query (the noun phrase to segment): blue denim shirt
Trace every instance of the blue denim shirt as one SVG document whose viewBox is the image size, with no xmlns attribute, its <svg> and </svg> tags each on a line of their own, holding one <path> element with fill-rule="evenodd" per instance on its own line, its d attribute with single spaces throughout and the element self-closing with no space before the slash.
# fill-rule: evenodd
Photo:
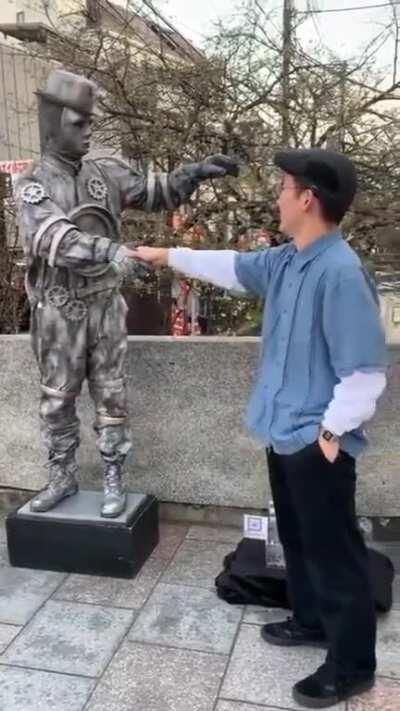
<svg viewBox="0 0 400 711">
<path fill-rule="evenodd" d="M 265 299 L 261 353 L 258 376 L 248 407 L 247 422 L 250 430 L 267 446 L 272 446 L 277 453 L 290 454 L 315 441 L 325 411 L 333 396 L 334 387 L 342 377 L 349 376 L 355 371 L 384 370 L 386 362 L 385 343 L 375 286 L 355 253 L 343 239 L 340 231 L 321 237 L 303 251 L 297 251 L 293 243 L 262 251 L 238 254 L 235 263 L 236 276 L 245 289 Z M 344 434 L 340 446 L 352 456 L 357 456 L 367 444 L 363 430 L 359 429 Z"/>
</svg>

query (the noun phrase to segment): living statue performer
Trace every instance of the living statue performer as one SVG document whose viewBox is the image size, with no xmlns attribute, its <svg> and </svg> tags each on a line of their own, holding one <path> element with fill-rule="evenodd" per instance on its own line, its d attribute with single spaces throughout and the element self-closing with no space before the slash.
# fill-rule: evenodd
<svg viewBox="0 0 400 711">
<path fill-rule="evenodd" d="M 31 307 L 31 333 L 33 350 L 40 370 L 40 418 L 43 441 L 48 451 L 48 484 L 31 501 L 31 511 L 43 512 L 53 508 L 63 499 L 78 492 L 76 452 L 80 442 L 76 400 L 86 377 L 96 413 L 94 428 L 97 436 L 97 446 L 104 464 L 104 496 L 101 507 L 101 516 L 112 518 L 121 514 L 126 506 L 126 492 L 123 480 L 123 465 L 131 446 L 127 428 L 127 402 L 124 370 L 127 346 L 126 305 L 120 290 L 121 278 L 144 269 L 133 258 L 133 251 L 119 243 L 121 214 L 125 208 L 154 211 L 173 210 L 186 201 L 203 180 L 237 174 L 237 164 L 233 159 L 220 155 L 212 156 L 198 163 L 187 164 L 170 173 L 139 173 L 116 157 L 84 158 L 89 150 L 96 84 L 84 77 L 57 69 L 50 74 L 45 91 L 39 91 L 39 121 L 42 150 L 41 159 L 28 174 L 23 175 L 16 185 L 16 197 L 19 226 L 27 262 L 26 288 Z"/>
</svg>

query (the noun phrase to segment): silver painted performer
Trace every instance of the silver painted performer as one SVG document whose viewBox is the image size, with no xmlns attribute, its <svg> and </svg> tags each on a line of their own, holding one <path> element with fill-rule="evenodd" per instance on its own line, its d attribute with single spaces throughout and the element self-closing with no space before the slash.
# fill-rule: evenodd
<svg viewBox="0 0 400 711">
<path fill-rule="evenodd" d="M 121 160 L 113 157 L 82 159 L 89 150 L 96 86 L 86 78 L 57 69 L 50 74 L 45 91 L 39 93 L 39 115 L 42 149 L 42 157 L 30 172 L 21 177 L 16 186 L 18 220 L 27 262 L 26 287 L 31 306 L 31 331 L 33 350 L 39 366 L 41 391 L 40 414 L 42 438 L 49 453 L 49 484 L 31 501 L 31 510 L 39 512 L 47 511 L 78 491 L 76 453 L 79 443 L 79 420 L 76 413 L 76 400 L 86 377 L 96 412 L 95 427 L 98 448 L 104 463 L 104 497 L 100 514 L 105 517 L 116 517 L 125 509 L 126 495 L 123 479 L 123 464 L 131 446 L 127 430 L 127 403 L 124 367 L 127 347 L 126 304 L 118 288 L 124 275 L 140 273 L 143 268 L 134 261 L 132 251 L 119 243 L 120 217 L 125 208 L 152 210 L 174 209 L 187 200 L 202 180 L 237 174 L 237 166 L 234 160 L 222 155 L 212 156 L 199 163 L 188 164 L 168 174 L 159 173 L 139 174 Z"/>
</svg>

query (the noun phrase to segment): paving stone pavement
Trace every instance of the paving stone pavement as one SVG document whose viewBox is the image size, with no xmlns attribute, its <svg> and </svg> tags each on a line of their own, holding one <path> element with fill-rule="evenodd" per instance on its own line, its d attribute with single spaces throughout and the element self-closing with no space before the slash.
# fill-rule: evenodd
<svg viewBox="0 0 400 711">
<path fill-rule="evenodd" d="M 213 590 L 214 578 L 221 568 L 223 558 L 240 539 L 240 531 L 230 528 L 161 523 L 161 540 L 159 546 L 134 580 L 127 580 L 16 569 L 8 564 L 4 519 L 0 518 L 0 710 L 15 711 L 203 711 L 294 711 L 300 709 L 291 699 L 291 684 L 320 665 L 323 658 L 323 650 L 271 648 L 260 639 L 260 625 L 287 616 L 286 610 L 230 606 L 218 599 Z M 392 612 L 380 620 L 378 638 L 378 682 L 371 692 L 336 706 L 337 711 L 400 711 L 400 577 L 396 577 L 395 604 Z"/>
</svg>

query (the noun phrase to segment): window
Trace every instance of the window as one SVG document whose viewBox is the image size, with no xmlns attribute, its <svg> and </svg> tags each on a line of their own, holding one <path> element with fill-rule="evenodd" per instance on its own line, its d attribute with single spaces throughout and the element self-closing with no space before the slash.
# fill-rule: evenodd
<svg viewBox="0 0 400 711">
<path fill-rule="evenodd" d="M 25 22 L 25 12 L 23 11 L 19 11 L 21 12 L 17 12 L 16 16 L 16 20 L 17 24 L 24 24 Z"/>
</svg>

